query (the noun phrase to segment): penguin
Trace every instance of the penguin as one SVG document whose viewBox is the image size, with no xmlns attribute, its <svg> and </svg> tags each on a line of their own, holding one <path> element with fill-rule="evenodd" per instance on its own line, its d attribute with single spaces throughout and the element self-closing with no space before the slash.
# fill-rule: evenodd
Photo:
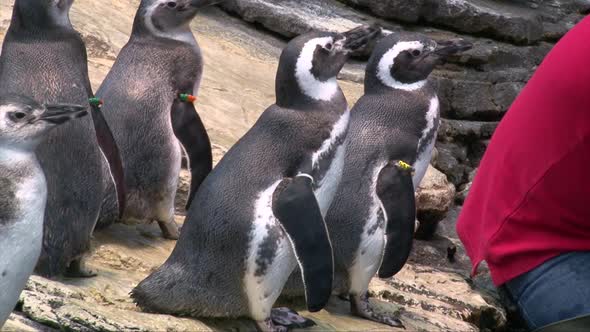
<svg viewBox="0 0 590 332">
<path fill-rule="evenodd" d="M 312 32 L 298 37 L 288 43 L 280 58 L 276 81 L 276 103 L 265 110 L 251 129 L 232 147 L 202 184 L 191 205 L 178 242 L 167 261 L 132 291 L 132 298 L 144 310 L 170 314 L 190 315 L 197 317 L 251 317 L 262 331 L 286 331 L 284 326 L 275 325 L 271 316 L 271 310 L 290 274 L 299 266 L 304 281 L 307 306 L 310 311 L 319 311 L 324 307 L 331 293 L 333 269 L 332 249 L 324 218 L 340 179 L 344 155 L 343 146 L 346 136 L 350 115 L 345 97 L 338 84 L 336 77 L 352 52 L 359 49 L 378 36 L 380 28 L 361 26 L 344 33 Z"/>
<path fill-rule="evenodd" d="M 399 272 L 406 262 L 411 250 L 415 224 L 416 209 L 414 192 L 424 176 L 430 161 L 437 134 L 440 118 L 437 91 L 429 80 L 429 76 L 435 67 L 451 56 L 471 48 L 471 44 L 462 40 L 436 41 L 417 34 L 395 33 L 384 37 L 377 45 L 368 62 L 365 78 L 365 93 L 352 108 L 348 138 L 346 144 L 342 179 L 333 202 L 326 216 L 326 223 L 331 236 L 335 260 L 335 291 L 350 299 L 352 313 L 364 318 L 400 328 L 403 324 L 393 317 L 373 311 L 367 297 L 369 283 L 377 271 L 380 278 L 389 278 Z"/>
<path fill-rule="evenodd" d="M 47 194 L 47 187 L 45 177 L 34 151 L 37 146 L 50 130 L 71 120 L 88 114 L 85 106 L 60 104 L 52 105 L 41 105 L 27 97 L 16 95 L 0 96 L 0 290 L 0 328 L 13 310 L 21 292 L 33 270 L 41 251 L 43 232 L 43 223 Z"/>
<path fill-rule="evenodd" d="M 47 179 L 48 197 L 44 223 L 43 249 L 35 272 L 46 277 L 54 277 L 64 274 L 73 277 L 89 277 L 96 274 L 84 267 L 84 255 L 89 251 L 91 235 L 96 224 L 108 184 L 113 181 L 117 191 L 117 205 L 120 212 L 124 206 L 124 181 L 123 167 L 114 138 L 98 106 L 94 105 L 89 111 L 91 116 L 64 124 L 49 133 L 47 138 L 37 148 L 37 156 Z M 36 100 L 42 100 L 48 103 L 65 102 L 90 107 L 89 99 L 94 98 L 88 75 L 86 48 L 79 34 L 74 30 L 69 19 L 69 11 L 73 0 L 15 0 L 12 19 L 4 41 L 0 58 L 0 94 L 24 94 Z"/>
<path fill-rule="evenodd" d="M 174 220 L 174 204 L 183 152 L 187 155 L 189 168 L 191 172 L 190 202 L 202 182 L 212 169 L 212 155 L 211 144 L 205 128 L 192 103 L 180 95 L 197 95 L 203 70 L 203 61 L 200 48 L 188 25 L 199 9 L 217 2 L 213 0 L 142 0 L 136 14 L 130 39 L 121 51 L 115 63 L 97 92 L 97 96 L 104 100 L 103 112 L 112 129 L 122 154 L 127 190 L 127 202 L 122 221 L 157 221 L 165 238 L 177 240 L 179 232 Z M 99 227 L 103 228 L 116 221 L 107 214 L 99 220 Z"/>
</svg>

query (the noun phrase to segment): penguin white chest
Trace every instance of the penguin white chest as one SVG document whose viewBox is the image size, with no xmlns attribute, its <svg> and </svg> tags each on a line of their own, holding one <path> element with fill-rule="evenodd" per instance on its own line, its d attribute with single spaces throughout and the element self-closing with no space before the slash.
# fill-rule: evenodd
<svg viewBox="0 0 590 332">
<path fill-rule="evenodd" d="M 19 219 L 10 221 L 8 225 L 0 226 L 0 290 L 0 321 L 12 311 L 21 291 L 24 287 L 35 266 L 40 254 L 42 245 L 43 224 L 47 192 L 45 178 L 39 168 L 35 174 L 21 181 L 14 199 L 20 207 L 16 214 Z M 5 202 L 9 204 L 16 202 Z"/>
<path fill-rule="evenodd" d="M 323 142 L 321 148 L 312 155 L 312 176 L 315 182 L 315 188 L 314 193 L 319 204 L 322 215 L 325 217 L 336 193 L 337 188 L 341 181 L 344 165 L 346 139 L 350 117 L 350 111 L 348 109 L 334 125 L 329 138 Z"/>
<path fill-rule="evenodd" d="M 387 217 L 381 201 L 377 195 L 377 181 L 382 168 L 386 166 L 387 162 L 382 162 L 377 164 L 373 171 L 370 193 L 370 204 L 361 236 L 361 240 L 358 247 L 353 264 L 349 269 L 350 281 L 350 292 L 353 294 L 363 294 L 366 290 L 371 279 L 377 271 L 381 263 L 386 242 L 385 239 L 385 229 L 387 221 Z"/>
<path fill-rule="evenodd" d="M 437 96 L 434 96 L 430 101 L 429 108 L 426 114 L 426 126 L 423 131 L 417 147 L 417 155 L 416 160 L 413 166 L 415 170 L 415 173 L 413 179 L 414 188 L 417 189 L 425 174 L 432 158 L 432 153 L 436 140 L 438 130 L 439 112 L 439 100 Z"/>
<path fill-rule="evenodd" d="M 273 193 L 282 180 L 277 181 L 260 193 L 255 202 L 253 214 L 253 222 L 246 262 L 246 268 L 244 280 L 244 286 L 248 299 L 251 313 L 253 318 L 262 320 L 269 316 L 272 306 L 280 294 L 287 279 L 298 263 L 290 242 L 275 216 L 272 210 Z"/>
</svg>

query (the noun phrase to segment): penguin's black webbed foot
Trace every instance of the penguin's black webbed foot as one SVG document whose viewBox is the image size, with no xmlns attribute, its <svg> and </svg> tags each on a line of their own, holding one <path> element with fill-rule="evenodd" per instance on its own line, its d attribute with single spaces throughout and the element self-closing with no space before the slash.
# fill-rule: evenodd
<svg viewBox="0 0 590 332">
<path fill-rule="evenodd" d="M 71 262 L 66 271 L 64 276 L 71 278 L 91 278 L 97 276 L 97 272 L 86 267 L 84 262 L 84 258 L 80 258 Z"/>
<path fill-rule="evenodd" d="M 163 221 L 158 221 L 158 224 L 162 232 L 162 236 L 166 239 L 173 240 L 178 240 L 180 235 L 180 231 L 178 226 L 175 222 L 174 220 L 173 220 L 165 222 Z"/>
<path fill-rule="evenodd" d="M 271 319 L 274 324 L 285 327 L 288 329 L 299 328 L 307 328 L 316 325 L 315 322 L 300 315 L 295 311 L 291 309 L 284 307 L 274 308 L 271 311 Z"/>
<path fill-rule="evenodd" d="M 367 293 L 363 295 L 359 296 L 350 295 L 351 304 L 351 308 L 352 314 L 369 320 L 388 325 L 393 327 L 405 329 L 405 327 L 400 319 L 396 318 L 394 314 L 377 313 L 373 309 L 369 301 Z"/>
<path fill-rule="evenodd" d="M 284 326 L 276 325 L 274 324 L 272 319 L 270 318 L 267 319 L 263 321 L 257 321 L 256 323 L 259 331 L 262 332 L 287 332 L 288 328 Z"/>
</svg>

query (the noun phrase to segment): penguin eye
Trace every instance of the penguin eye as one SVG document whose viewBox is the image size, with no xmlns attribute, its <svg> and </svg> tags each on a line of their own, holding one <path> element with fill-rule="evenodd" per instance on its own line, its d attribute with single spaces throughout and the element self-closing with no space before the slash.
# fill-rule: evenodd
<svg viewBox="0 0 590 332">
<path fill-rule="evenodd" d="M 171 8 L 175 8 L 177 6 L 176 2 L 170 1 L 166 3 L 167 7 Z"/>
<path fill-rule="evenodd" d="M 25 118 L 26 117 L 26 113 L 20 112 L 14 112 L 11 114 L 13 118 L 17 120 L 21 120 Z"/>
<path fill-rule="evenodd" d="M 332 43 L 328 43 L 325 45 L 325 49 L 330 51 L 331 49 L 332 51 L 333 45 Z"/>
<path fill-rule="evenodd" d="M 411 51 L 412 56 L 416 57 L 420 56 L 422 52 L 420 50 L 416 49 Z"/>
</svg>

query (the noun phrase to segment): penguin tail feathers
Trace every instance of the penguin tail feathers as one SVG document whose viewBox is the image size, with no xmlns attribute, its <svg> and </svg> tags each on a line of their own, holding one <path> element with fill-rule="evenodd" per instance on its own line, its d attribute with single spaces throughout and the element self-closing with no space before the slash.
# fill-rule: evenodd
<svg viewBox="0 0 590 332">
<path fill-rule="evenodd" d="M 158 289 L 154 287 L 150 279 L 151 275 L 150 276 L 138 284 L 129 294 L 133 301 L 141 310 L 145 312 L 160 313 L 164 313 L 166 310 L 162 308 L 158 300 Z"/>
<path fill-rule="evenodd" d="M 136 305 L 144 311 L 153 313 L 172 314 L 185 314 L 186 311 L 183 305 L 184 302 L 180 292 L 184 291 L 187 287 L 182 285 L 182 279 L 179 274 L 174 272 L 174 267 L 164 264 L 135 287 L 130 293 L 130 295 Z"/>
</svg>

